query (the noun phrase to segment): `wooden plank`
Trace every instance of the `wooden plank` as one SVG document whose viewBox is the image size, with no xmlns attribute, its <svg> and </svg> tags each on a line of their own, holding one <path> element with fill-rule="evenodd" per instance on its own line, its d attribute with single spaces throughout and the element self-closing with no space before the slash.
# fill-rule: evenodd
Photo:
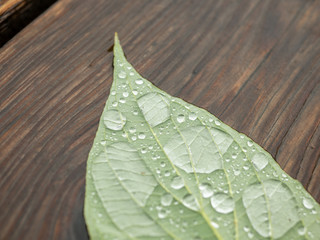
<svg viewBox="0 0 320 240">
<path fill-rule="evenodd" d="M 0 3 L 0 47 L 1 47 L 16 34 L 24 27 L 48 8 L 48 7 L 57 0 L 1 0 Z"/>
<path fill-rule="evenodd" d="M 112 52 L 106 51 L 112 46 L 114 31 L 118 32 L 128 59 L 142 75 L 167 92 L 208 110 L 235 129 L 248 135 L 273 155 L 279 163 L 291 176 L 300 180 L 316 200 L 320 202 L 320 190 L 318 186 L 320 175 L 319 158 L 320 86 L 320 3 L 316 1 L 293 0 L 289 1 L 149 1 L 145 0 L 127 1 L 106 1 L 100 0 L 84 1 L 67 0 L 58 2 L 21 32 L 0 50 L 0 193 L 0 239 L 88 239 L 82 214 L 83 208 L 86 159 L 96 132 L 99 118 L 106 100 L 112 79 Z"/>
</svg>

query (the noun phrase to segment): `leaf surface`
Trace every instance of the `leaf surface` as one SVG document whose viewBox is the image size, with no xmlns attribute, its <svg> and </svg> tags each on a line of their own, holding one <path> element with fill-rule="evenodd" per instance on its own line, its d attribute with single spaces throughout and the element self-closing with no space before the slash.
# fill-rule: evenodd
<svg viewBox="0 0 320 240">
<path fill-rule="evenodd" d="M 85 217 L 91 239 L 149 239 L 182 239 L 206 240 L 220 239 L 318 239 L 320 235 L 320 209 L 318 204 L 305 190 L 300 183 L 287 175 L 267 152 L 246 136 L 237 132 L 206 111 L 169 95 L 157 88 L 138 74 L 125 58 L 117 36 L 115 36 L 114 53 L 114 78 L 109 97 L 101 117 L 98 130 L 87 163 L 85 206 Z"/>
</svg>

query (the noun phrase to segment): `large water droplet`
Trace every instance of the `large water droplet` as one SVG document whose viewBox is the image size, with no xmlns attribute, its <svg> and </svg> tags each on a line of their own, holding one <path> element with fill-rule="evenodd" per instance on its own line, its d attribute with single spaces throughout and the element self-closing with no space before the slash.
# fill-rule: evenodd
<svg viewBox="0 0 320 240">
<path fill-rule="evenodd" d="M 189 194 L 188 194 L 184 196 L 182 200 L 183 205 L 190 209 L 195 210 L 193 211 L 198 211 L 199 209 L 199 204 L 195 197 L 193 195 Z"/>
<path fill-rule="evenodd" d="M 161 204 L 164 206 L 170 206 L 173 200 L 173 198 L 171 194 L 167 193 L 166 193 L 162 195 L 161 200 Z"/>
<path fill-rule="evenodd" d="M 172 188 L 177 190 L 183 188 L 184 186 L 184 182 L 182 178 L 183 177 L 177 176 L 173 178 L 171 184 L 171 186 Z"/>
<path fill-rule="evenodd" d="M 126 72 L 122 71 L 120 71 L 118 75 L 118 77 L 122 79 L 126 78 Z"/>
<path fill-rule="evenodd" d="M 199 188 L 202 194 L 203 198 L 208 198 L 212 196 L 213 195 L 213 191 L 212 186 L 208 183 L 203 183 L 199 185 Z"/>
<path fill-rule="evenodd" d="M 268 164 L 268 159 L 266 155 L 262 153 L 258 153 L 253 156 L 252 161 L 254 165 L 255 168 L 259 171 L 260 171 L 265 168 Z"/>
<path fill-rule="evenodd" d="M 222 193 L 217 193 L 213 195 L 210 200 L 211 200 L 211 204 L 212 206 L 217 212 L 225 214 L 232 212 L 234 209 L 234 205 L 235 207 L 234 201 L 229 195 Z"/>
<path fill-rule="evenodd" d="M 295 200 L 290 189 L 286 185 L 279 181 L 275 180 L 268 180 L 263 182 L 263 184 L 257 183 L 249 186 L 244 192 L 242 198 L 243 204 L 249 219 L 254 229 L 263 237 L 271 237 L 271 228 L 273 238 L 280 238 L 299 221 Z M 272 225 L 270 227 L 270 221 Z"/>
<path fill-rule="evenodd" d="M 312 209 L 314 207 L 310 199 L 304 198 L 303 200 L 303 204 L 305 208 L 310 209 Z"/>
<path fill-rule="evenodd" d="M 170 111 L 168 106 L 169 102 L 166 97 L 160 94 L 156 93 L 149 93 L 145 95 L 144 95 L 137 100 L 139 106 L 147 122 L 153 127 L 154 127 L 164 122 L 169 119 L 170 115 Z"/>
<path fill-rule="evenodd" d="M 121 130 L 125 124 L 126 123 L 126 119 L 119 111 L 115 110 L 108 110 L 104 115 L 103 120 L 104 118 L 104 123 L 106 127 L 112 130 Z"/>
</svg>

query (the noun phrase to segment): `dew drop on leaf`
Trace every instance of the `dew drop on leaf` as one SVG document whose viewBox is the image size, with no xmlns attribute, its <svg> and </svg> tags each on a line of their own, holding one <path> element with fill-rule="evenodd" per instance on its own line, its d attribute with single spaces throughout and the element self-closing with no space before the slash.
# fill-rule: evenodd
<svg viewBox="0 0 320 240">
<path fill-rule="evenodd" d="M 310 199 L 304 198 L 303 200 L 303 204 L 305 208 L 310 209 L 314 208 L 313 207 L 313 205 Z"/>
<path fill-rule="evenodd" d="M 171 194 L 170 193 L 166 193 L 162 195 L 161 200 L 161 204 L 164 206 L 170 206 L 173 200 L 173 198 Z"/>
<path fill-rule="evenodd" d="M 268 164 L 268 159 L 266 155 L 262 153 L 257 153 L 253 156 L 252 161 L 253 163 L 255 168 L 259 171 L 260 171 L 265 168 Z"/>
<path fill-rule="evenodd" d="M 216 193 L 211 197 L 210 201 L 212 206 L 216 211 L 220 213 L 227 214 L 233 211 L 234 209 L 234 200 L 228 195 L 224 193 Z"/>
<path fill-rule="evenodd" d="M 177 176 L 173 178 L 171 184 L 171 186 L 172 188 L 177 190 L 183 188 L 184 186 L 184 182 L 181 176 Z"/>
<path fill-rule="evenodd" d="M 118 77 L 122 79 L 126 78 L 127 75 L 125 71 L 120 71 L 118 75 Z"/>
<path fill-rule="evenodd" d="M 188 194 L 184 196 L 182 200 L 183 205 L 188 208 L 192 210 L 197 211 L 199 210 L 199 204 L 195 197 L 192 195 L 190 194 Z"/>
<path fill-rule="evenodd" d="M 126 123 L 126 119 L 119 111 L 115 110 L 108 110 L 104 115 L 103 119 L 104 121 L 105 126 L 109 129 L 114 130 L 121 130 L 125 124 Z"/>
</svg>

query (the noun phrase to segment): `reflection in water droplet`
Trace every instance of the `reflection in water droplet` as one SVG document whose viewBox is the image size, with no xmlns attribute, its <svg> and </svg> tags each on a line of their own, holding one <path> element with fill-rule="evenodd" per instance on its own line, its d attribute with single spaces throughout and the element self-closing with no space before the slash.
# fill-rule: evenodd
<svg viewBox="0 0 320 240">
<path fill-rule="evenodd" d="M 120 74 L 119 72 L 118 77 L 122 79 L 126 78 L 126 72 L 122 71 L 120 71 Z"/>
<path fill-rule="evenodd" d="M 208 183 L 203 183 L 199 185 L 199 188 L 202 194 L 203 198 L 208 198 L 212 196 L 213 195 L 213 191 L 212 186 Z"/>
<path fill-rule="evenodd" d="M 171 194 L 167 193 L 166 193 L 162 195 L 161 200 L 161 204 L 164 206 L 170 206 L 173 200 L 173 196 Z"/>
<path fill-rule="evenodd" d="M 135 97 L 138 93 L 138 91 L 137 90 L 133 90 L 132 92 L 134 96 L 135 94 Z"/>
<path fill-rule="evenodd" d="M 183 114 L 179 114 L 177 117 L 177 121 L 180 123 L 184 122 L 185 120 L 185 116 Z"/>
<path fill-rule="evenodd" d="M 184 196 L 182 200 L 183 205 L 192 210 L 197 211 L 199 210 L 199 204 L 195 197 L 193 195 L 189 194 L 188 194 Z"/>
<path fill-rule="evenodd" d="M 126 119 L 119 111 L 115 110 L 108 110 L 104 115 L 103 120 L 104 118 L 104 123 L 107 128 L 113 130 L 121 130 L 125 124 L 126 123 Z"/>
<path fill-rule="evenodd" d="M 232 212 L 234 209 L 234 202 L 232 198 L 228 195 L 223 193 L 217 193 L 213 195 L 210 200 L 211 200 L 211 204 L 212 206 L 217 212 L 226 214 Z"/>
<path fill-rule="evenodd" d="M 130 96 L 129 95 L 129 93 L 127 92 L 123 92 L 123 96 L 126 97 Z"/>
<path fill-rule="evenodd" d="M 189 115 L 189 119 L 192 121 L 196 120 L 197 119 L 197 115 L 193 112 L 192 111 Z"/>
<path fill-rule="evenodd" d="M 304 198 L 303 200 L 303 204 L 305 208 L 310 209 L 312 209 L 314 207 L 310 199 Z"/>
<path fill-rule="evenodd" d="M 248 140 L 247 143 L 248 146 L 251 147 L 253 146 L 253 142 L 250 140 Z"/>
<path fill-rule="evenodd" d="M 253 156 L 252 161 L 254 165 L 255 168 L 259 171 L 260 171 L 265 168 L 268 164 L 268 159 L 266 155 L 262 153 L 258 153 Z"/>
<path fill-rule="evenodd" d="M 183 188 L 184 186 L 184 182 L 182 178 L 183 177 L 177 176 L 173 178 L 171 184 L 171 186 L 172 188 L 177 190 Z"/>
<path fill-rule="evenodd" d="M 137 80 L 136 78 L 135 83 L 139 85 L 143 84 L 143 80 L 140 78 L 138 79 Z"/>
</svg>

